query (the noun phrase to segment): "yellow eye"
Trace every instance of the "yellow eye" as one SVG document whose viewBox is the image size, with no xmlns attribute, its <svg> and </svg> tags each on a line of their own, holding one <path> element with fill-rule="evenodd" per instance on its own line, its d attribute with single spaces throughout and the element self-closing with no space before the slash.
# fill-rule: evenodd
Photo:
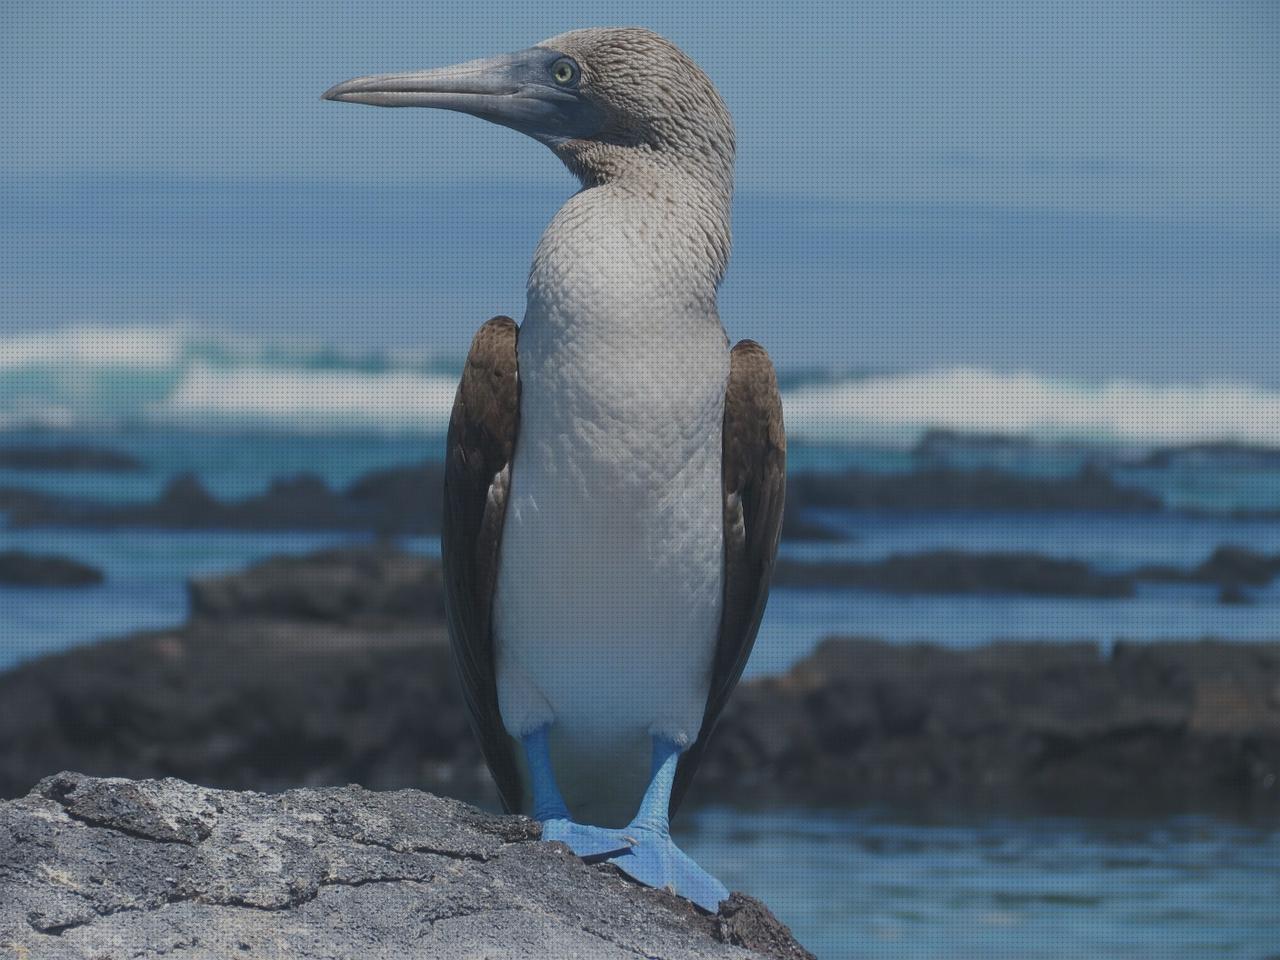
<svg viewBox="0 0 1280 960">
<path fill-rule="evenodd" d="M 576 82 L 579 72 L 577 65 L 569 58 L 561 58 L 553 64 L 551 70 L 554 81 L 560 86 L 569 86 Z"/>
</svg>

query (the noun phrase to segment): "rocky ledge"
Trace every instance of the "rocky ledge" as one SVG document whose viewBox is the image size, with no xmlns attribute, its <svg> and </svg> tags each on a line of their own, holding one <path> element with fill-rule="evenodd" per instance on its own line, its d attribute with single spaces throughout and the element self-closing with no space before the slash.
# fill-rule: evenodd
<svg viewBox="0 0 1280 960">
<path fill-rule="evenodd" d="M 269 794 L 218 791 L 175 780 L 95 779 L 65 772 L 45 779 L 23 799 L 0 804 L 0 955 L 49 959 L 181 956 L 186 957 L 390 958 L 483 956 L 489 958 L 804 958 L 810 956 L 760 902 L 736 893 L 711 917 L 669 893 L 638 887 L 609 866 L 588 866 L 559 844 L 538 844 L 539 826 L 528 818 L 493 816 L 459 802 L 412 790 L 380 793 L 353 786 Z"/>
<path fill-rule="evenodd" d="M 48 493 L 20 487 L 0 487 L 0 508 L 13 529 L 37 527 L 274 530 L 349 530 L 396 534 L 438 534 L 443 473 L 442 465 L 429 462 L 376 470 L 341 489 L 333 489 L 319 476 L 307 474 L 278 478 L 266 491 L 238 500 L 218 500 L 192 473 L 174 477 L 155 500 L 123 504 Z M 790 542 L 845 540 L 845 535 L 812 516 L 811 509 L 1044 511 L 1055 510 L 1150 512 L 1165 508 L 1160 498 L 1145 490 L 1120 485 L 1100 466 L 1090 465 L 1071 477 L 1029 477 L 991 467 L 973 470 L 933 467 L 906 474 L 852 470 L 842 473 L 794 473 L 789 475 L 783 537 Z"/>
<path fill-rule="evenodd" d="M 34 554 L 19 550 L 0 551 L 0 585 L 27 587 L 76 587 L 97 585 L 103 582 L 105 576 L 99 569 L 72 559 L 56 555 Z"/>
<path fill-rule="evenodd" d="M 144 470 L 145 466 L 139 459 L 127 453 L 109 448 L 79 445 L 8 445 L 0 446 L 0 468 L 15 470 L 61 472 L 133 472 Z"/>
<path fill-rule="evenodd" d="M 998 811 L 1152 814 L 1212 812 L 1280 816 L 1280 643 L 1219 641 L 1131 643 L 997 643 L 970 650 L 849 638 L 829 640 L 785 675 L 746 681 L 733 696 L 695 781 L 689 804 L 742 801 L 847 806 L 875 803 Z M 49 656 L 0 674 L 0 797 L 19 797 L 42 777 L 68 767 L 92 774 L 141 778 L 170 776 L 231 789 L 268 790 L 358 782 L 376 790 L 421 787 L 494 808 L 497 798 L 468 725 L 446 638 L 438 561 L 373 546 L 270 560 L 239 573 L 196 582 L 191 587 L 192 619 L 182 627 L 138 634 Z M 1223 554 L 1210 566 L 1237 574 L 1251 565 Z"/>
<path fill-rule="evenodd" d="M 695 784 L 696 797 L 749 796 L 761 803 L 798 800 L 817 805 L 889 804 L 900 810 L 1147 816 L 1194 813 L 1274 819 L 1280 816 L 1280 644 L 1212 641 L 1117 643 L 1106 653 L 1093 643 L 999 642 L 964 651 L 924 643 L 893 645 L 870 639 L 830 638 L 787 674 L 743 684 L 730 702 Z"/>
</svg>

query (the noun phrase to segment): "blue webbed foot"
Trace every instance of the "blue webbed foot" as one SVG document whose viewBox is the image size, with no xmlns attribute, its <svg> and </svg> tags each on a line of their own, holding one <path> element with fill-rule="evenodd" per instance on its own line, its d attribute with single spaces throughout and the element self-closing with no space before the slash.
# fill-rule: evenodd
<svg viewBox="0 0 1280 960">
<path fill-rule="evenodd" d="M 712 913 L 718 912 L 719 904 L 730 895 L 722 883 L 699 866 L 675 845 L 670 835 L 668 813 L 669 801 L 680 750 L 676 743 L 654 736 L 651 780 L 635 818 L 622 832 L 634 844 L 625 852 L 612 857 L 608 861 L 636 880 L 651 887 L 667 889 Z"/>
<path fill-rule="evenodd" d="M 556 784 L 549 753 L 549 728 L 542 727 L 522 737 L 527 757 L 534 800 L 533 818 L 542 822 L 542 840 L 563 842 L 578 856 L 584 859 L 600 859 L 625 850 L 630 846 L 622 831 L 586 825 L 573 821 Z"/>
<path fill-rule="evenodd" d="M 624 852 L 630 848 L 631 844 L 622 830 L 602 828 L 578 823 L 563 817 L 555 817 L 542 821 L 542 841 L 562 841 L 579 857 L 585 860 L 605 859 L 612 855 Z"/>
<path fill-rule="evenodd" d="M 711 913 L 716 913 L 721 902 L 730 896 L 727 888 L 677 847 L 667 831 L 634 827 L 622 832 L 637 842 L 625 852 L 609 858 L 609 862 L 637 881 L 652 887 L 666 889 L 691 901 Z"/>
<path fill-rule="evenodd" d="M 573 821 L 556 784 L 549 753 L 548 726 L 531 731 L 522 738 L 527 757 L 533 797 L 533 817 L 542 822 L 542 840 L 563 842 L 583 860 L 608 860 L 632 878 L 651 887 L 667 889 L 716 914 L 720 903 L 729 897 L 727 888 L 676 847 L 669 834 L 668 807 L 680 750 L 674 742 L 654 736 L 651 779 L 636 817 L 625 829 L 594 827 Z"/>
</svg>

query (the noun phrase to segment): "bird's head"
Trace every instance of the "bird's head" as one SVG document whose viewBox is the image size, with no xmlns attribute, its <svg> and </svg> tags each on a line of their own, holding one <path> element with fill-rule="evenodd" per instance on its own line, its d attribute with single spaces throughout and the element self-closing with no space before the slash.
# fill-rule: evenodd
<svg viewBox="0 0 1280 960">
<path fill-rule="evenodd" d="M 596 28 L 573 31 L 551 38 L 522 51 L 431 70 L 357 78 L 332 87 L 323 98 L 382 106 L 419 106 L 461 111 L 514 129 L 548 145 L 585 183 L 606 181 L 637 165 L 664 167 L 731 183 L 734 154 L 734 131 L 729 112 L 707 75 L 672 42 L 642 28 Z"/>
</svg>

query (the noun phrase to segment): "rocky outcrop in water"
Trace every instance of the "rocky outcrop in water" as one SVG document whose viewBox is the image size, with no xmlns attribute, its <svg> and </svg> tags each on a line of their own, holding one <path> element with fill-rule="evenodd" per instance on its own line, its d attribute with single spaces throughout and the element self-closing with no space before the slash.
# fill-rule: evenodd
<svg viewBox="0 0 1280 960">
<path fill-rule="evenodd" d="M 341 490 L 333 490 L 321 478 L 307 474 L 279 479 L 264 493 L 236 501 L 221 501 L 208 492 L 193 475 L 177 476 L 154 502 L 121 504 L 61 496 L 13 487 L 0 488 L 0 510 L 6 510 L 11 528 L 55 526 L 103 529 L 130 527 L 177 529 L 292 530 L 356 530 L 387 534 L 436 534 L 440 528 L 442 466 L 426 463 L 374 471 Z M 996 469 L 962 470 L 939 468 L 904 474 L 882 474 L 856 470 L 836 474 L 800 472 L 789 476 L 785 538 L 796 540 L 845 539 L 808 515 L 809 508 L 912 510 L 1091 510 L 1154 511 L 1163 508 L 1159 498 L 1142 490 L 1118 486 L 1103 469 L 1091 465 L 1069 479 L 1029 477 Z"/>
<path fill-rule="evenodd" d="M 1198 583 L 1211 584 L 1238 589 L 1242 585 L 1259 587 L 1269 585 L 1280 573 L 1280 555 L 1268 555 L 1233 545 L 1224 545 L 1217 548 L 1203 563 L 1192 569 L 1164 566 L 1146 566 L 1134 572 L 1137 579 L 1159 582 Z"/>
<path fill-rule="evenodd" d="M 130 472 L 142 470 L 145 464 L 130 454 L 108 448 L 72 445 L 51 446 L 47 445 L 0 445 L 0 468 L 19 470 L 65 472 Z"/>
<path fill-rule="evenodd" d="M 890 645 L 876 640 L 831 639 L 784 676 L 742 685 L 729 706 L 696 784 L 700 794 L 843 805 L 882 802 L 922 808 L 1145 815 L 1195 811 L 1280 817 L 1280 643 L 1182 642 L 1120 643 L 1106 656 L 1093 644 L 997 643 L 972 650 L 951 650 L 928 644 Z"/>
<path fill-rule="evenodd" d="M 693 787 L 692 801 L 859 805 L 863 803 L 1067 812 L 1280 812 L 1280 643 L 1121 643 L 1105 655 L 1092 643 L 1003 643 L 970 650 L 832 639 L 784 676 L 743 683 L 732 700 Z M 183 627 L 137 634 L 34 661 L 0 675 L 0 796 L 20 796 L 42 777 L 61 769 L 140 778 L 166 775 L 231 789 L 279 789 L 358 782 L 376 789 L 419 787 L 496 807 L 496 796 L 467 724 L 442 620 L 437 562 L 381 546 L 274 561 L 192 586 L 194 617 Z"/>
<path fill-rule="evenodd" d="M 0 950 L 9 956 L 48 959 L 184 956 L 195 958 L 257 957 L 334 958 L 583 958 L 770 958 L 801 960 L 809 956 L 760 902 L 736 893 L 713 917 L 676 897 L 630 883 L 613 867 L 585 865 L 560 844 L 538 844 L 539 826 L 525 817 L 501 817 L 419 791 L 373 792 L 354 786 L 269 795 L 212 790 L 171 779 L 159 781 L 100 780 L 64 772 L 46 779 L 23 799 L 0 804 Z"/>
<path fill-rule="evenodd" d="M 306 474 L 276 480 L 264 493 L 236 501 L 222 501 L 210 494 L 193 474 L 176 476 L 156 500 L 146 503 L 116 504 L 12 489 L 0 490 L 0 508 L 8 512 L 8 524 L 14 528 L 55 526 L 100 529 L 131 528 L 250 530 L 259 531 L 298 530 L 366 531 L 385 534 L 433 534 L 439 531 L 442 469 L 439 465 L 427 464 L 371 473 L 340 492 L 331 489 L 321 478 Z"/>
<path fill-rule="evenodd" d="M 340 548 L 319 551 L 302 557 L 285 556 L 268 559 L 242 572 L 193 581 L 188 587 L 191 615 L 194 621 L 239 621 L 254 619 L 346 625 L 388 626 L 417 622 L 437 625 L 444 622 L 443 587 L 439 563 L 385 545 L 365 548 Z"/>
<path fill-rule="evenodd" d="M 1121 598 L 1133 595 L 1133 581 L 1128 577 L 1095 572 L 1084 562 L 1053 558 L 1031 553 L 976 553 L 952 550 L 939 550 L 907 555 L 894 555 L 879 561 L 807 562 L 783 558 L 777 563 L 773 585 L 812 588 L 850 588 L 908 594 L 1015 594 L 1109 598 Z"/>
<path fill-rule="evenodd" d="M 492 804 L 496 800 L 465 718 L 444 627 L 438 563 L 385 548 L 374 547 L 267 561 L 244 572 L 192 584 L 194 617 L 184 626 L 135 634 L 37 660 L 0 675 L 0 796 L 19 796 L 40 778 L 61 769 L 130 777 L 172 776 L 222 787 L 277 790 L 295 786 L 357 782 L 376 789 L 416 786 Z"/>
<path fill-rule="evenodd" d="M 79 587 L 96 585 L 103 582 L 104 577 L 100 569 L 70 558 L 54 555 L 34 554 L 19 550 L 0 551 L 0 585 L 24 587 Z"/>
<path fill-rule="evenodd" d="M 1061 478 L 1025 476 L 992 468 L 969 470 L 937 468 L 902 474 L 882 474 L 855 470 L 842 473 L 815 473 L 795 475 L 788 480 L 788 505 L 865 509 L 910 510 L 919 509 L 1017 511 L 1062 510 L 1152 512 L 1163 508 L 1162 499 L 1144 490 L 1118 485 L 1105 470 L 1090 464 L 1073 477 Z"/>
</svg>

